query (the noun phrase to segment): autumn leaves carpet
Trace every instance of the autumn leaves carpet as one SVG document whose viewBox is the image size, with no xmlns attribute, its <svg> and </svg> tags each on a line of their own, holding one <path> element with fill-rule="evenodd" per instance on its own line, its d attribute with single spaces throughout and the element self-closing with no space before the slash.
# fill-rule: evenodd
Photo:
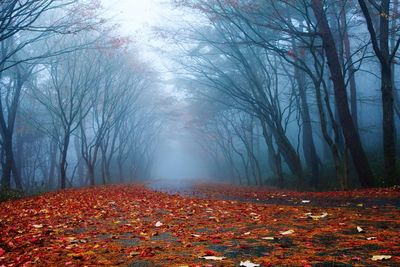
<svg viewBox="0 0 400 267">
<path fill-rule="evenodd" d="M 241 266 L 400 266 L 400 207 L 396 204 L 400 194 L 399 189 L 372 189 L 365 191 L 326 193 L 271 192 L 249 188 L 240 189 L 234 187 L 205 185 L 198 187 L 195 194 L 202 197 L 190 197 L 153 191 L 141 185 L 123 185 L 67 190 L 19 200 L 0 203 L 0 266 Z"/>
</svg>

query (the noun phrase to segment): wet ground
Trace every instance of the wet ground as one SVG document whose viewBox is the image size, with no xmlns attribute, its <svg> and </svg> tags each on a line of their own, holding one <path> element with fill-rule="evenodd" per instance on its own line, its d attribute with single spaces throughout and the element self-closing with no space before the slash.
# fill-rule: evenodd
<svg viewBox="0 0 400 267">
<path fill-rule="evenodd" d="M 199 198 L 212 198 L 222 200 L 248 202 L 263 204 L 285 205 L 294 206 L 307 206 L 330 207 L 358 207 L 362 206 L 367 207 L 382 207 L 386 206 L 393 207 L 400 209 L 400 198 L 368 197 L 361 197 L 353 198 L 349 197 L 343 198 L 319 198 L 303 196 L 305 197 L 293 197 L 289 195 L 284 195 L 284 194 L 273 197 L 263 198 L 261 199 L 257 196 L 246 197 L 229 195 L 229 192 L 225 195 L 222 193 L 215 195 L 209 194 L 196 188 L 196 182 L 191 180 L 153 180 L 155 181 L 150 181 L 145 184 L 149 189 L 170 194 L 178 194 L 184 196 L 191 196 Z"/>
</svg>

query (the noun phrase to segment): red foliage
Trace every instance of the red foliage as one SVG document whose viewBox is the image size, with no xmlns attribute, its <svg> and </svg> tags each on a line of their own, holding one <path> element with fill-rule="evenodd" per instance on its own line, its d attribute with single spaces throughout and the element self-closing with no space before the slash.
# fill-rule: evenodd
<svg viewBox="0 0 400 267">
<path fill-rule="evenodd" d="M 287 55 L 291 57 L 296 58 L 296 54 L 291 50 L 289 50 L 288 52 L 287 50 Z"/>
</svg>

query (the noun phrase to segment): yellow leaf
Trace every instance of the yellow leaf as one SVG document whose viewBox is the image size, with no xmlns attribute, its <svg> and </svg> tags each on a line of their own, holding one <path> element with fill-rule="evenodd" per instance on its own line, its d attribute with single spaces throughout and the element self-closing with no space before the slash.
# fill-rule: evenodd
<svg viewBox="0 0 400 267">
<path fill-rule="evenodd" d="M 372 256 L 371 260 L 376 261 L 386 260 L 391 259 L 391 256 L 389 255 L 376 255 Z"/>
</svg>

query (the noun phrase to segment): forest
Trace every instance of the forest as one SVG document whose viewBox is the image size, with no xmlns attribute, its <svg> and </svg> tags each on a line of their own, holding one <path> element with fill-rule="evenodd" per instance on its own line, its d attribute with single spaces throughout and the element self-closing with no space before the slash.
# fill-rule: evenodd
<svg viewBox="0 0 400 267">
<path fill-rule="evenodd" d="M 400 147 L 398 139 L 400 131 L 400 67 L 400 0 L 34 0 L 0 0 L 0 266 L 314 266 L 400 266 Z"/>
<path fill-rule="evenodd" d="M 398 31 L 398 1 L 359 1 L 358 5 L 353 1 L 179 1 L 180 5 L 201 11 L 205 25 L 189 25 L 174 40 L 179 45 L 179 58 L 183 75 L 182 79 L 191 95 L 194 118 L 192 122 L 213 160 L 224 173 L 219 174 L 239 183 L 261 185 L 266 183 L 284 187 L 323 189 L 330 188 L 343 189 L 355 187 L 392 186 L 399 183 L 396 170 L 398 151 L 396 122 L 399 122 L 399 94 L 396 88 L 396 61 L 399 44 Z"/>
<path fill-rule="evenodd" d="M 116 25 L 106 23 L 100 15 L 101 10 L 98 1 L 83 2 L 73 1 L 6 1 L 1 2 L 1 60 L 0 64 L 1 86 L 0 111 L 1 137 L 1 185 L 5 188 L 15 188 L 24 192 L 53 190 L 59 188 L 127 181 L 136 175 L 146 177 L 161 123 L 157 117 L 156 103 L 161 101 L 161 96 L 157 95 L 152 70 L 141 62 L 133 48 L 129 46 L 129 37 L 122 37 L 112 31 Z"/>
</svg>

